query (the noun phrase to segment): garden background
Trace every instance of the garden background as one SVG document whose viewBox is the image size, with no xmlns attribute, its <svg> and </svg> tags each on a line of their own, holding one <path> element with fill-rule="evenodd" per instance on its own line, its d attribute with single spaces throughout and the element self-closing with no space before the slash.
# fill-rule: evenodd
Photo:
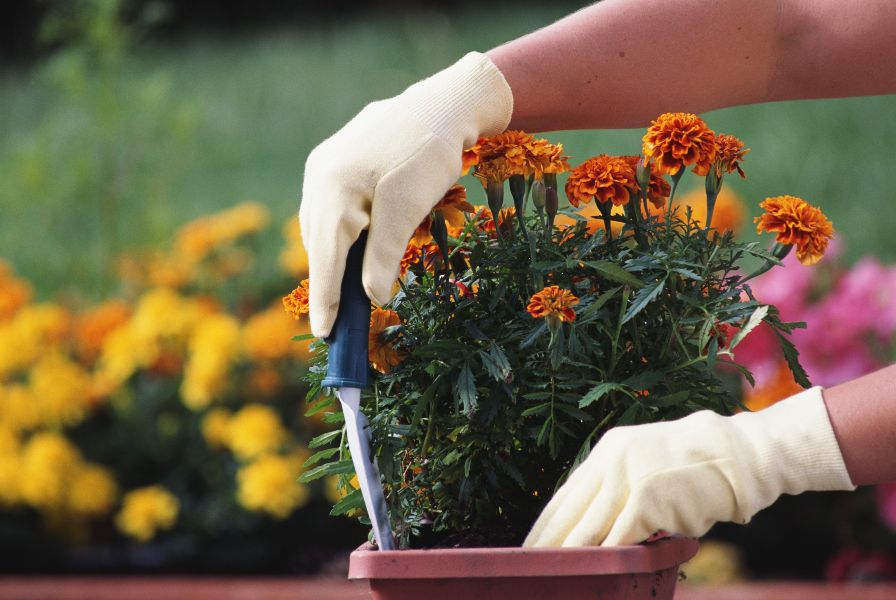
<svg viewBox="0 0 896 600">
<path fill-rule="evenodd" d="M 364 536 L 364 528 L 343 517 L 327 517 L 333 494 L 325 480 L 306 485 L 294 482 L 309 454 L 306 441 L 329 425 L 304 416 L 304 348 L 289 338 L 308 327 L 285 316 L 278 302 L 305 274 L 295 218 L 305 156 L 371 100 L 389 96 L 474 49 L 483 50 L 544 25 L 585 4 L 572 2 L 500 4 L 392 2 L 376 7 L 340 1 L 311 11 L 284 1 L 250 9 L 232 4 L 82 0 L 70 2 L 36 2 L 0 9 L 5 24 L 0 63 L 0 422 L 0 547 L 6 572 L 225 572 L 308 573 L 339 568 L 339 558 Z M 890 214 L 893 210 L 891 122 L 896 96 L 738 107 L 704 115 L 714 129 L 739 135 L 749 148 L 746 180 L 727 179 L 751 218 L 762 198 L 785 193 L 798 195 L 821 207 L 838 230 L 838 261 L 801 290 L 806 310 L 838 285 L 822 279 L 846 277 L 863 257 L 878 258 L 871 285 L 896 290 L 888 264 L 896 261 Z M 694 577 L 892 578 L 896 573 L 893 503 L 888 488 L 784 499 L 745 527 L 717 526 Z M 573 165 L 598 152 L 635 154 L 638 130 L 547 133 L 565 146 Z M 874 361 L 892 359 L 892 330 L 876 331 Z M 832 303 L 827 319 L 868 306 Z M 656 66 L 657 85 L 681 72 Z M 474 202 L 485 203 L 476 182 L 467 182 Z"/>
</svg>

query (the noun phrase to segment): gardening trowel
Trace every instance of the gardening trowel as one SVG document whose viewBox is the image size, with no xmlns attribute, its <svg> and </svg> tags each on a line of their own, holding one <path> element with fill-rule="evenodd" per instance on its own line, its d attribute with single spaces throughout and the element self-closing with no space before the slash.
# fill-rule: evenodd
<svg viewBox="0 0 896 600">
<path fill-rule="evenodd" d="M 368 419 L 360 410 L 360 390 L 368 385 L 368 340 L 370 321 L 370 302 L 362 286 L 362 265 L 367 236 L 364 230 L 348 252 L 345 272 L 342 280 L 339 310 L 330 336 L 326 340 L 329 346 L 327 374 L 321 385 L 335 388 L 343 410 L 348 444 L 366 508 L 371 522 L 378 548 L 382 550 L 394 550 L 394 545 L 380 475 L 376 464 L 371 456 Z"/>
</svg>

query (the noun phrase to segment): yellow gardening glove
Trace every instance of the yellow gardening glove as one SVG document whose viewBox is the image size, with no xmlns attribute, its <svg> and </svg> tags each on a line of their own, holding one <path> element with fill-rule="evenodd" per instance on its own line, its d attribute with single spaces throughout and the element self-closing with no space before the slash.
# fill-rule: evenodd
<svg viewBox="0 0 896 600">
<path fill-rule="evenodd" d="M 660 530 L 697 538 L 718 521 L 748 522 L 756 512 L 770 505 L 782 494 L 797 494 L 812 490 L 854 490 L 824 405 L 821 388 L 815 387 L 782 401 L 765 410 L 726 417 L 705 410 L 676 421 L 617 428 L 608 432 L 549 502 L 526 539 L 524 546 L 626 545 L 638 543 Z"/>
<path fill-rule="evenodd" d="M 330 331 L 338 311 L 341 284 L 348 249 L 364 228 L 369 230 L 362 277 L 367 295 L 378 304 L 389 302 L 403 252 L 414 230 L 460 175 L 462 149 L 473 145 L 479 136 L 499 134 L 509 124 L 513 102 L 511 90 L 499 70 L 486 55 L 472 52 L 448 68 L 412 86 L 396 97 L 371 103 L 341 129 L 313 150 L 306 161 L 300 215 L 303 239 L 309 258 L 309 297 L 311 328 L 316 337 L 325 337 Z"/>
</svg>

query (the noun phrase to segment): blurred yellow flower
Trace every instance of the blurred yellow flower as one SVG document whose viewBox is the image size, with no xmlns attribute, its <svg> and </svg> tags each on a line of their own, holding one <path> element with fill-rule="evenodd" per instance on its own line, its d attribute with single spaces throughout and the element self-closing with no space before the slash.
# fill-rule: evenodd
<svg viewBox="0 0 896 600">
<path fill-rule="evenodd" d="M 81 462 L 80 451 L 64 436 L 58 432 L 45 431 L 33 434 L 24 447 L 22 456 L 20 489 L 23 500 L 33 507 L 41 509 L 59 509 L 65 506 L 74 472 Z"/>
<path fill-rule="evenodd" d="M 90 375 L 80 366 L 58 352 L 52 352 L 40 359 L 30 372 L 29 377 L 30 394 L 36 405 L 41 425 L 50 427 L 71 426 L 80 422 L 85 417 L 85 409 L 89 407 L 92 381 Z"/>
<path fill-rule="evenodd" d="M 216 449 L 228 447 L 228 433 L 231 417 L 231 411 L 221 408 L 216 408 L 211 410 L 203 417 L 201 425 L 202 434 L 207 444 L 211 447 Z"/>
<path fill-rule="evenodd" d="M 297 508 L 307 503 L 311 497 L 307 487 L 297 482 L 298 478 L 302 471 L 301 462 L 293 457 L 285 457 L 274 454 L 267 454 L 242 467 L 237 474 L 238 484 L 238 501 L 249 510 L 267 513 L 278 519 L 286 518 Z"/>
<path fill-rule="evenodd" d="M 36 403 L 27 386 L 20 383 L 14 383 L 6 386 L 0 385 L 0 422 L 7 428 L 19 432 L 31 431 L 38 427 L 40 420 L 40 414 Z"/>
<path fill-rule="evenodd" d="M 52 349 L 58 347 L 68 334 L 71 320 L 69 313 L 62 308 L 52 303 L 23 306 L 11 320 L 0 324 L 0 381 L 11 374 L 29 367 L 42 355 Z"/>
<path fill-rule="evenodd" d="M 309 347 L 310 341 L 302 342 L 292 341 L 292 337 L 308 332 L 309 328 L 307 319 L 297 320 L 293 318 L 283 310 L 283 306 L 279 302 L 267 309 L 252 316 L 245 322 L 242 332 L 242 344 L 245 355 L 254 362 L 274 361 L 290 357 L 303 358 L 309 357 Z"/>
<path fill-rule="evenodd" d="M 285 247 L 281 252 L 279 256 L 279 262 L 283 270 L 287 273 L 298 279 L 307 278 L 308 270 L 308 258 L 302 241 L 300 224 L 298 218 L 292 217 L 285 222 L 282 230 L 284 239 L 286 243 Z"/>
<path fill-rule="evenodd" d="M 225 390 L 231 366 L 238 356 L 240 333 L 239 322 L 230 315 L 218 313 L 206 316 L 197 325 L 189 344 L 189 357 L 184 372 L 184 377 L 181 389 L 182 399 L 186 406 L 196 411 L 207 406 Z"/>
<path fill-rule="evenodd" d="M 287 431 L 283 426 L 277 413 L 269 407 L 264 405 L 255 403 L 246 405 L 237 412 L 230 421 L 227 434 L 229 449 L 241 460 L 249 460 L 261 454 L 272 451 L 280 447 L 287 440 Z"/>
<path fill-rule="evenodd" d="M 98 517 L 108 514 L 114 506 L 118 496 L 118 487 L 110 470 L 100 465 L 94 464 L 83 464 L 76 468 L 71 477 L 68 501 L 68 508 L 76 514 L 91 517 Z"/>
<path fill-rule="evenodd" d="M 123 533 L 141 542 L 145 542 L 155 537 L 158 531 L 172 528 L 176 522 L 180 506 L 176 497 L 163 487 L 159 485 L 154 485 L 132 490 L 125 495 L 122 508 L 116 516 L 115 521 L 117 528 Z"/>
<path fill-rule="evenodd" d="M 5 261 L 0 260 L 0 321 L 6 320 L 12 317 L 17 310 L 29 302 L 33 294 L 33 290 L 28 282 L 14 276 L 12 270 Z"/>
<path fill-rule="evenodd" d="M 10 427 L 0 418 L 0 456 L 11 454 L 18 453 L 21 447 L 21 440 L 18 431 Z M 2 399 L 0 399 L 0 403 L 2 403 Z"/>
<path fill-rule="evenodd" d="M 701 542 L 699 551 L 692 559 L 682 565 L 682 569 L 686 574 L 688 582 L 697 585 L 720 585 L 729 584 L 744 580 L 745 576 L 741 556 L 737 547 L 727 543 L 713 540 L 707 540 Z"/>
<path fill-rule="evenodd" d="M 21 501 L 21 456 L 16 452 L 10 452 L 6 453 L 0 453 L 0 506 L 13 506 L 17 504 Z"/>
<path fill-rule="evenodd" d="M 247 202 L 238 205 L 230 209 L 199 218 L 181 227 L 175 239 L 175 250 L 181 258 L 195 262 L 199 262 L 220 247 L 234 242 L 240 238 L 260 231 L 267 225 L 269 217 L 267 209 L 259 203 Z"/>
</svg>

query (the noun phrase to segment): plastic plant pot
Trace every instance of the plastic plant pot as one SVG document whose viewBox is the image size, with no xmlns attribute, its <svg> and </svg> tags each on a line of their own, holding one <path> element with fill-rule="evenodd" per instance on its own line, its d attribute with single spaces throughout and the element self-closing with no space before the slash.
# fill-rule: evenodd
<svg viewBox="0 0 896 600">
<path fill-rule="evenodd" d="M 694 556 L 698 547 L 697 539 L 673 538 L 635 546 L 567 548 L 464 548 L 378 551 L 366 543 L 351 554 L 348 578 L 368 586 L 373 600 L 482 600 L 529 599 L 672 600 L 681 564 Z"/>
</svg>

